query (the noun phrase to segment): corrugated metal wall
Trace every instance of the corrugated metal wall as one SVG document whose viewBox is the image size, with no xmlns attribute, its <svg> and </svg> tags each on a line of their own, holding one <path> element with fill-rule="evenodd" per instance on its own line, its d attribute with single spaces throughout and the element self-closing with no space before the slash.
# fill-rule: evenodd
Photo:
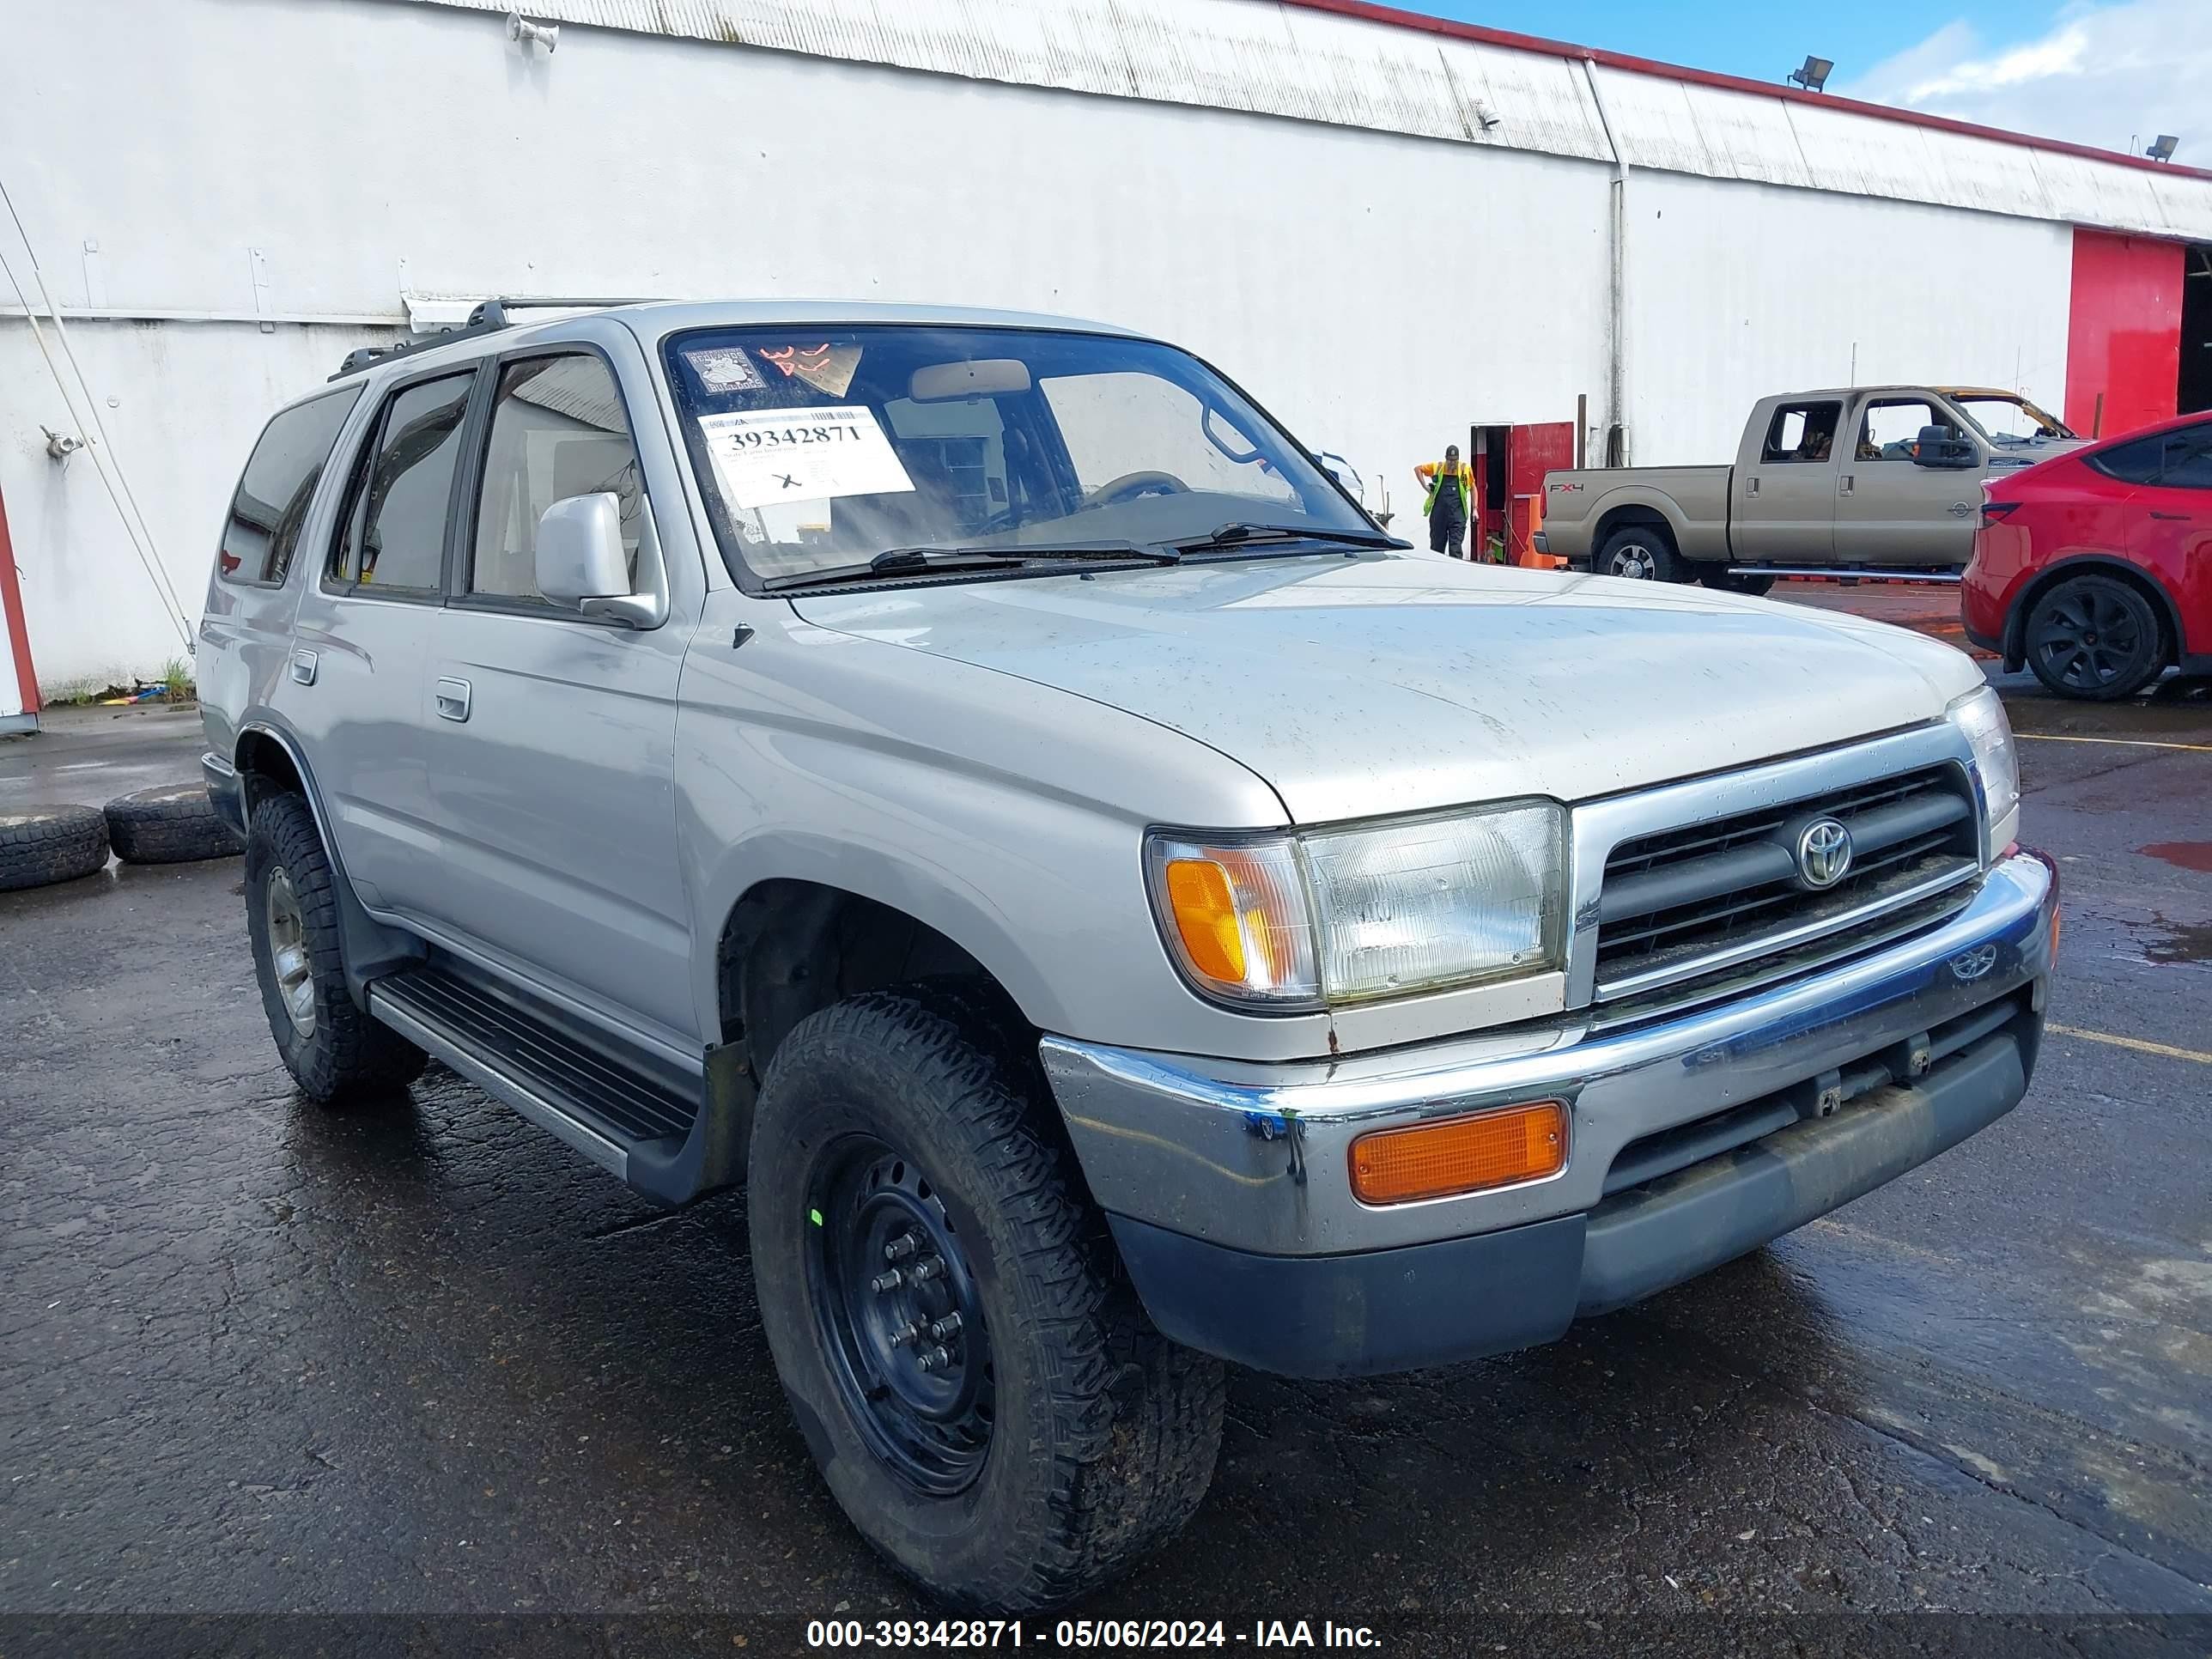
<svg viewBox="0 0 2212 1659">
<path fill-rule="evenodd" d="M 560 0 L 556 14 L 612 27 L 571 27 L 551 58 L 510 44 L 501 7 L 438 0 L 110 0 L 98 8 L 27 8 L 10 18 L 10 52 L 40 69 L 0 103 L 0 165 L 61 301 L 100 312 L 71 330 L 177 588 L 197 599 L 224 501 L 261 420 L 416 296 L 527 292 L 892 297 L 1101 315 L 1183 342 L 1222 365 L 1315 446 L 1340 452 L 1407 509 L 1411 467 L 1479 422 L 1564 422 L 1583 392 L 1607 421 L 1612 164 L 1584 64 L 1251 0 Z M 2003 145 L 1823 115 L 1800 104 L 1599 68 L 1595 77 L 1628 158 L 1625 374 L 1633 459 L 1721 460 L 1753 397 L 1796 385 L 1874 374 L 2015 384 L 2049 404 L 2063 388 L 2070 229 L 2022 210 L 2002 216 L 1869 193 L 1941 175 L 1981 207 L 2051 183 L 2044 159 Z M 0 317 L 0 468 L 42 672 L 52 682 L 154 669 L 177 648 L 90 466 L 48 459 L 40 428 L 72 425 L 21 324 Z"/>
</svg>

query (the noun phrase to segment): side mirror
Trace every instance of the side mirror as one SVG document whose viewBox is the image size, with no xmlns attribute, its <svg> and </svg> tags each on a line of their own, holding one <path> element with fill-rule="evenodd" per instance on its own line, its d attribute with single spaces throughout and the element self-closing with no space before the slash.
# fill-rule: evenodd
<svg viewBox="0 0 2212 1659">
<path fill-rule="evenodd" d="M 1929 426 L 1921 428 L 1912 458 L 1917 465 L 1925 468 L 1953 470 L 1977 467 L 1980 463 L 1980 455 L 1973 442 L 1947 427 Z"/>
<path fill-rule="evenodd" d="M 575 605 L 587 614 L 613 616 L 635 626 L 650 626 L 657 606 L 650 600 L 634 596 L 629 562 L 623 544 L 618 497 L 610 491 L 565 498 L 553 502 L 541 516 L 534 544 L 534 574 L 538 592 L 550 600 Z"/>
</svg>

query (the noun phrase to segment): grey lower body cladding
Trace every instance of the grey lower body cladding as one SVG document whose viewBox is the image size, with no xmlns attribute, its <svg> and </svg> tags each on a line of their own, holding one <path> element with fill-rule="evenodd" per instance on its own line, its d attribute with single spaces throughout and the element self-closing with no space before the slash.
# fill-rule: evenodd
<svg viewBox="0 0 2212 1659">
<path fill-rule="evenodd" d="M 1401 1099 L 1379 1069 L 1347 1079 L 1285 1068 L 1224 1067 L 1236 1076 L 1197 1078 L 1168 1059 L 1046 1040 L 1044 1056 L 1084 1164 L 1151 1316 L 1174 1339 L 1259 1369 L 1310 1376 L 1364 1375 L 1438 1364 L 1554 1340 L 1577 1318 L 1613 1310 L 1746 1253 L 1934 1158 L 2008 1112 L 2026 1093 L 2039 1045 L 2056 907 L 2055 879 L 2043 861 L 2024 854 L 1997 866 L 1966 912 L 1925 936 L 1739 1003 L 1531 1055 L 1490 1053 L 1454 1066 L 1398 1056 L 1370 1064 L 1399 1068 Z M 1429 1203 L 1370 1208 L 1348 1192 L 1347 1148 L 1358 1133 L 1551 1092 L 1573 1103 L 1569 1169 L 1548 1181 Z"/>
</svg>

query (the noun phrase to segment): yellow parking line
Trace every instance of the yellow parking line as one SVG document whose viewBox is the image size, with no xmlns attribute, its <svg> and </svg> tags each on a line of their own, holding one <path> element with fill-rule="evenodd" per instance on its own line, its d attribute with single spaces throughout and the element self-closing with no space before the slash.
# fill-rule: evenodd
<svg viewBox="0 0 2212 1659">
<path fill-rule="evenodd" d="M 2045 1029 L 2055 1034 L 2100 1042 L 2147 1054 L 2212 1066 L 2212 1053 L 2204 1053 L 2148 1041 L 2059 1024 L 2051 1023 Z"/>
<path fill-rule="evenodd" d="M 2212 744 L 2203 744 L 2075 735 L 2015 732 L 2015 737 L 2022 739 L 2143 747 L 2192 752 L 2212 753 Z"/>
</svg>

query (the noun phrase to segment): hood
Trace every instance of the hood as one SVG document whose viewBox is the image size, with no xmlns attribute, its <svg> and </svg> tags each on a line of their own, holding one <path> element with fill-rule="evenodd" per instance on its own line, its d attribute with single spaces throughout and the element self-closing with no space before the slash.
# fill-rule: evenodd
<svg viewBox="0 0 2212 1659">
<path fill-rule="evenodd" d="M 1907 631 L 1851 617 L 1688 587 L 1465 563 L 1433 556 L 1381 554 L 1222 562 L 794 599 L 800 617 L 817 625 L 975 665 L 1127 710 L 1223 751 L 1271 784 L 1296 822 L 1317 823 L 1527 795 L 1574 801 L 1797 752 L 1932 720 L 1981 676 L 1962 653 Z"/>
</svg>

